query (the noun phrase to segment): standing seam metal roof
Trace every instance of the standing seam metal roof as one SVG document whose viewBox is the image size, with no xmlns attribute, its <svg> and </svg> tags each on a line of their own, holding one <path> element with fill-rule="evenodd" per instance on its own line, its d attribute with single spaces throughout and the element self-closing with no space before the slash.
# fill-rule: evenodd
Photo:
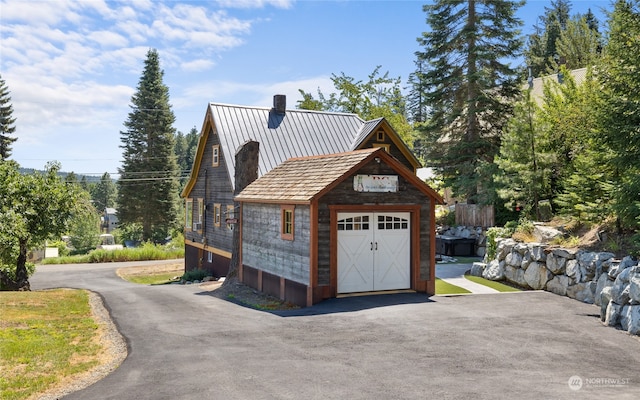
<svg viewBox="0 0 640 400">
<path fill-rule="evenodd" d="M 258 176 L 263 175 L 288 159 L 292 158 L 340 153 L 355 150 L 359 143 L 357 139 L 362 136 L 363 128 L 373 123 L 377 124 L 381 120 L 375 120 L 367 123 L 355 114 L 324 112 L 304 110 L 286 110 L 285 114 L 280 115 L 270 108 L 249 107 L 214 103 L 209 103 L 210 110 L 219 138 L 222 151 L 230 176 L 235 176 L 235 153 L 242 144 L 249 140 L 260 142 Z"/>
</svg>

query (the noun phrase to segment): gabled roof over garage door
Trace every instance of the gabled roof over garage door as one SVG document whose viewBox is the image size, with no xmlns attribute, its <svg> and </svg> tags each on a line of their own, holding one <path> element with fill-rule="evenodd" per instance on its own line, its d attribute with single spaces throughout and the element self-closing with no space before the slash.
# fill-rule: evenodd
<svg viewBox="0 0 640 400">
<path fill-rule="evenodd" d="M 308 204 L 330 190 L 364 165 L 372 161 L 376 158 L 390 166 L 400 175 L 438 203 L 443 204 L 442 197 L 398 161 L 381 148 L 369 148 L 355 151 L 335 154 L 290 159 L 276 167 L 249 185 L 239 194 L 235 197 L 235 201 L 246 202 L 277 203 L 289 203 Z"/>
</svg>

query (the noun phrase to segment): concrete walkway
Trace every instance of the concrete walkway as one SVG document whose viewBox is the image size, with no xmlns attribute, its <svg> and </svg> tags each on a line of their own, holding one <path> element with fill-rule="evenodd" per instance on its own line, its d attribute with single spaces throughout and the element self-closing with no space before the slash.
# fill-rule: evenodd
<svg viewBox="0 0 640 400">
<path fill-rule="evenodd" d="M 485 294 L 498 293 L 498 291 L 492 288 L 470 281 L 464 277 L 465 272 L 471 269 L 471 264 L 441 263 L 436 264 L 436 277 L 441 279 L 446 282 L 468 290 L 473 294 Z"/>
</svg>

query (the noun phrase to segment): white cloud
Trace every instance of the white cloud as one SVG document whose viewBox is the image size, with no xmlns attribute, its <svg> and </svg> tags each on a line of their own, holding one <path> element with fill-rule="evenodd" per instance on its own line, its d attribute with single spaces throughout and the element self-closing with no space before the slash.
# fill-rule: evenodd
<svg viewBox="0 0 640 400">
<path fill-rule="evenodd" d="M 217 2 L 221 7 L 228 8 L 241 8 L 245 9 L 252 8 L 263 8 L 267 6 L 271 6 L 279 8 L 286 9 L 290 8 L 294 4 L 295 0 L 218 0 Z"/>
<path fill-rule="evenodd" d="M 182 63 L 180 68 L 184 71 L 189 72 L 195 72 L 204 71 L 212 68 L 216 63 L 209 59 L 197 59 L 191 61 Z"/>
</svg>

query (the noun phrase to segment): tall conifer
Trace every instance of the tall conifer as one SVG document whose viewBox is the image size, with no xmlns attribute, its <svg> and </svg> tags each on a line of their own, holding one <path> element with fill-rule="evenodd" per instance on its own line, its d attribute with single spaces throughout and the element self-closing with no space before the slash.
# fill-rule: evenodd
<svg viewBox="0 0 640 400">
<path fill-rule="evenodd" d="M 177 198 L 178 194 L 177 165 L 174 151 L 175 130 L 173 126 L 175 119 L 169 100 L 169 89 L 163 82 L 164 73 L 160 68 L 158 52 L 154 48 L 148 51 L 144 70 L 135 93 L 131 100 L 131 110 L 124 124 L 126 130 L 120 132 L 123 151 L 123 160 L 118 183 L 118 216 L 122 225 L 138 223 L 143 226 L 143 240 L 160 240 L 167 236 L 177 220 Z"/>
<path fill-rule="evenodd" d="M 11 146 L 18 138 L 10 136 L 15 132 L 15 118 L 12 116 L 13 112 L 11 101 L 10 93 L 2 77 L 0 75 L 0 160 L 6 160 L 11 154 Z"/>
</svg>

